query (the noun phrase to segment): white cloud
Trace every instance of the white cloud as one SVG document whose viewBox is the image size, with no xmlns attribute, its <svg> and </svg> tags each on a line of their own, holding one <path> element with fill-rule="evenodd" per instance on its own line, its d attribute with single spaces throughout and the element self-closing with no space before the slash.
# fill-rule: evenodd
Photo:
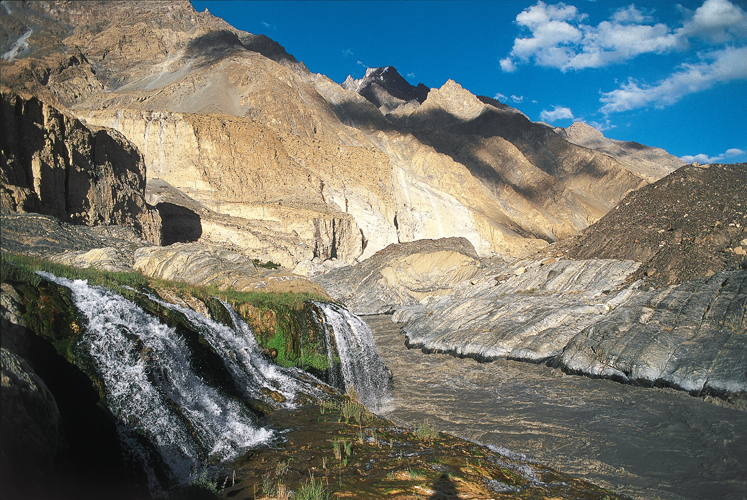
<svg viewBox="0 0 747 500">
<path fill-rule="evenodd" d="M 267 29 L 275 30 L 278 27 L 274 24 L 268 23 L 264 21 L 262 21 L 261 24 Z"/>
<path fill-rule="evenodd" d="M 697 162 L 703 164 L 707 164 L 720 162 L 728 158 L 733 158 L 747 153 L 741 149 L 733 148 L 729 148 L 726 152 L 710 158 L 708 155 L 702 153 L 694 156 L 688 155 L 680 157 L 680 160 L 686 163 L 690 163 Z"/>
<path fill-rule="evenodd" d="M 354 55 L 353 51 L 349 48 L 346 48 L 341 51 L 344 56 L 347 57 Z"/>
<path fill-rule="evenodd" d="M 499 60 L 502 71 L 510 73 L 516 71 L 517 67 L 516 65 L 510 57 Z"/>
<path fill-rule="evenodd" d="M 501 93 L 496 93 L 493 98 L 500 101 L 506 102 L 511 101 L 515 103 L 520 103 L 524 102 L 525 98 L 524 96 L 511 95 L 510 97 L 506 96 Z"/>
<path fill-rule="evenodd" d="M 632 59 L 641 54 L 652 53 L 660 54 L 687 48 L 691 38 L 716 44 L 733 43 L 741 44 L 747 42 L 747 14 L 743 9 L 727 0 L 705 0 L 702 6 L 689 14 L 689 18 L 677 29 L 662 23 L 652 24 L 652 18 L 633 5 L 619 9 L 609 19 L 594 26 L 582 22 L 588 17 L 575 7 L 562 4 L 548 5 L 541 1 L 517 15 L 516 24 L 523 30 L 529 32 L 530 36 L 522 38 L 515 38 L 512 50 L 508 56 L 500 60 L 501 69 L 505 72 L 515 72 L 519 64 L 528 63 L 555 68 L 565 71 L 604 67 Z"/>
<path fill-rule="evenodd" d="M 630 110 L 653 105 L 659 107 L 673 104 L 689 94 L 706 90 L 718 83 L 741 79 L 747 79 L 747 47 L 735 48 L 730 46 L 724 49 L 705 54 L 707 60 L 698 64 L 684 64 L 672 75 L 654 85 L 640 85 L 635 80 L 631 79 L 619 88 L 610 92 L 602 93 L 600 100 L 604 105 L 599 110 L 605 114 Z"/>
<path fill-rule="evenodd" d="M 592 121 L 588 124 L 590 125 L 596 129 L 601 132 L 615 128 L 616 126 L 611 124 L 609 119 L 608 119 L 603 122 Z"/>
<path fill-rule="evenodd" d="M 632 4 L 629 7 L 620 9 L 613 14 L 612 20 L 618 23 L 643 23 L 651 20 L 650 16 L 645 15 Z"/>
<path fill-rule="evenodd" d="M 650 106 L 663 107 L 676 103 L 686 95 L 706 90 L 717 84 L 747 78 L 747 13 L 738 5 L 728 0 L 706 0 L 694 12 L 681 9 L 686 16 L 685 22 L 677 30 L 662 23 L 654 24 L 650 15 L 631 4 L 614 12 L 608 21 L 604 21 L 595 26 L 583 23 L 587 17 L 574 6 L 562 4 L 548 5 L 541 1 L 521 12 L 516 18 L 516 24 L 523 30 L 529 32 L 529 36 L 515 39 L 511 53 L 499 61 L 503 72 L 515 72 L 521 63 L 531 63 L 564 71 L 603 67 L 629 60 L 646 53 L 662 54 L 687 48 L 692 41 L 707 42 L 709 48 L 699 54 L 699 62 L 683 64 L 673 70 L 670 76 L 654 84 L 643 84 L 631 78 L 614 90 L 602 93 L 600 112 L 607 114 Z M 563 108 L 557 108 L 553 111 L 543 111 L 543 115 L 553 117 Z"/>
<path fill-rule="evenodd" d="M 703 5 L 696 10 L 692 17 L 678 32 L 678 36 L 700 38 L 710 42 L 719 44 L 747 38 L 747 13 L 739 7 L 726 0 L 706 0 Z"/>
<path fill-rule="evenodd" d="M 533 61 L 536 65 L 556 68 L 563 71 L 602 67 L 627 60 L 643 53 L 661 53 L 683 46 L 681 38 L 664 24 L 649 25 L 650 18 L 633 5 L 616 11 L 610 21 L 604 21 L 595 27 L 581 22 L 588 16 L 578 12 L 576 7 L 563 4 L 550 5 L 540 2 L 517 15 L 516 22 L 521 28 L 530 32 L 530 37 L 515 39 L 511 54 L 499 62 L 503 71 L 512 72 L 517 69 L 517 64 Z"/>
<path fill-rule="evenodd" d="M 408 72 L 406 76 L 411 79 L 415 79 L 416 78 L 416 74 L 413 72 Z"/>
<path fill-rule="evenodd" d="M 565 119 L 574 119 L 573 115 L 570 109 L 566 107 L 557 106 L 553 106 L 554 110 L 550 111 L 543 109 L 540 115 L 540 120 L 550 123 L 560 120 Z"/>
</svg>

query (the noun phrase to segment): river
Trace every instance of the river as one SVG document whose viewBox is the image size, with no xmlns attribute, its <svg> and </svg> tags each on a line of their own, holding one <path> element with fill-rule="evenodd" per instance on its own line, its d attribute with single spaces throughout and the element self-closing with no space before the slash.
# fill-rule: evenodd
<svg viewBox="0 0 747 500">
<path fill-rule="evenodd" d="M 399 325 L 391 323 L 391 316 L 366 316 L 383 360 L 393 373 L 393 397 L 382 413 L 395 422 L 412 426 L 428 418 L 439 430 L 472 440 L 501 447 L 557 469 L 583 478 L 598 485 L 637 499 L 747 499 L 747 411 L 708 402 L 671 389 L 645 388 L 567 374 L 545 366 L 506 360 L 484 363 L 443 354 L 425 354 L 416 349 L 407 349 Z"/>
</svg>

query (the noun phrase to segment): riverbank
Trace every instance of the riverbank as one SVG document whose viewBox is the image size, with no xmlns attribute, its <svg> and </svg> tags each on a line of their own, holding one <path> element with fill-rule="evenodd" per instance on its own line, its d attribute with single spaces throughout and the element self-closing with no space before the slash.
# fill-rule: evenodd
<svg viewBox="0 0 747 500">
<path fill-rule="evenodd" d="M 526 460 L 505 450 L 480 445 L 438 432 L 425 421 L 413 429 L 394 425 L 389 421 L 364 411 L 350 418 L 345 418 L 339 405 L 305 406 L 293 411 L 280 410 L 268 415 L 265 422 L 270 428 L 285 429 L 282 440 L 276 447 L 256 449 L 228 466 L 216 481 L 219 486 L 227 484 L 220 497 L 235 500 L 250 499 L 289 498 L 289 491 L 299 492 L 308 488 L 312 481 L 319 486 L 320 493 L 313 499 L 340 498 L 402 500 L 420 498 L 442 499 L 533 498 L 606 499 L 621 498 L 590 483 Z"/>
<path fill-rule="evenodd" d="M 565 374 L 559 369 L 506 359 L 482 363 L 445 354 L 425 354 L 418 349 L 406 349 L 399 325 L 392 323 L 391 316 L 366 316 L 383 360 L 393 373 L 393 397 L 384 416 L 400 424 L 411 424 L 429 418 L 435 427 L 445 432 L 489 445 L 507 448 L 553 468 L 589 481 L 623 495 L 639 499 L 698 500 L 705 498 L 743 499 L 747 486 L 747 412 L 718 400 L 714 403 L 672 389 L 638 387 L 605 380 Z"/>
</svg>

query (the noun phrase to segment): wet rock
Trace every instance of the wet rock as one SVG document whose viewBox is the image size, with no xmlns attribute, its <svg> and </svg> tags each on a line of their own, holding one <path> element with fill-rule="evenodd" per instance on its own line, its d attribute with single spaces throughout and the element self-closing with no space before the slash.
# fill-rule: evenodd
<svg viewBox="0 0 747 500">
<path fill-rule="evenodd" d="M 447 352 L 484 360 L 503 358 L 540 362 L 555 358 L 574 336 L 626 298 L 632 290 L 613 292 L 639 264 L 632 261 L 577 261 L 561 260 L 544 266 L 525 261 L 516 263 L 503 269 L 484 273 L 474 285 L 462 284 L 450 295 L 434 300 L 425 306 L 399 308 L 393 315 L 394 321 L 405 323 L 403 327 L 409 346 L 422 348 L 427 351 Z M 502 271 L 511 277 L 497 284 L 494 275 Z M 516 274 L 516 270 L 525 268 L 525 273 Z"/>
<path fill-rule="evenodd" d="M 393 317 L 394 321 L 402 322 L 408 345 L 429 352 L 446 352 L 483 360 L 505 358 L 536 362 L 546 362 L 570 372 L 635 384 L 669 386 L 697 394 L 708 393 L 723 396 L 747 393 L 747 271 L 715 272 L 712 277 L 662 289 L 642 290 L 639 281 L 629 288 L 622 285 L 640 264 L 630 261 L 562 261 L 546 266 L 530 266 L 525 274 L 514 276 L 494 286 L 495 278 L 486 275 L 475 284 L 458 286 L 453 293 L 428 304 L 398 308 Z"/>
<path fill-rule="evenodd" d="M 553 364 L 571 372 L 616 379 L 637 384 L 670 386 L 688 391 L 693 394 L 711 393 L 717 395 L 747 393 L 747 271 L 723 271 L 706 280 L 697 280 L 674 287 L 638 293 L 574 337 Z"/>
</svg>

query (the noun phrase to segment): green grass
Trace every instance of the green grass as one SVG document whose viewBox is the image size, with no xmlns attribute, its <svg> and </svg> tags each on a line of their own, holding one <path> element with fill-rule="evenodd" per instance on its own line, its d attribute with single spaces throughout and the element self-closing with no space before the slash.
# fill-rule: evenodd
<svg viewBox="0 0 747 500">
<path fill-rule="evenodd" d="M 429 420 L 427 419 L 417 426 L 414 433 L 418 439 L 429 442 L 435 440 L 438 436 L 439 432 L 433 427 Z"/>
<path fill-rule="evenodd" d="M 231 289 L 222 289 L 217 286 L 197 286 L 179 282 L 148 277 L 138 272 L 111 272 L 90 268 L 82 269 L 51 262 L 45 259 L 2 252 L 0 262 L 0 273 L 3 281 L 12 281 L 38 287 L 45 281 L 35 271 L 45 271 L 59 277 L 87 280 L 90 285 L 104 286 L 129 298 L 133 298 L 133 292 L 127 288 L 138 290 L 153 290 L 164 289 L 182 297 L 192 296 L 207 304 L 215 297 L 226 301 L 237 311 L 241 311 L 243 305 L 248 305 L 261 314 L 271 310 L 275 315 L 274 327 L 268 331 L 260 324 L 253 324 L 251 319 L 245 316 L 262 348 L 274 348 L 278 350 L 277 364 L 287 367 L 291 366 L 322 372 L 330 366 L 323 341 L 324 337 L 314 331 L 307 303 L 311 301 L 326 301 L 323 297 L 307 293 L 279 293 L 241 292 Z"/>
<path fill-rule="evenodd" d="M 293 500 L 332 500 L 332 495 L 324 485 L 321 479 L 317 480 L 312 474 L 309 479 L 299 487 L 298 491 L 293 496 Z"/>
</svg>

